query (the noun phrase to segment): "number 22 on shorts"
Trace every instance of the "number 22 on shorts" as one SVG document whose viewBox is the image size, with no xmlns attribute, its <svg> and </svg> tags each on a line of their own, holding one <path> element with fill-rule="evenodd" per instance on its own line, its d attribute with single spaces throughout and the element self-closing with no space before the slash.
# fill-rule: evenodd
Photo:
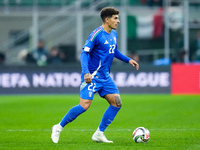
<svg viewBox="0 0 200 150">
<path fill-rule="evenodd" d="M 88 90 L 91 91 L 95 92 L 96 83 L 92 83 L 88 86 Z"/>
</svg>

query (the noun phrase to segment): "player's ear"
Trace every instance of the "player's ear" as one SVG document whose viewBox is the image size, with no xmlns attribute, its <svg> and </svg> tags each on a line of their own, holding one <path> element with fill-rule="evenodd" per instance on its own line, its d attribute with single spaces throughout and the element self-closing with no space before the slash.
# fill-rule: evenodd
<svg viewBox="0 0 200 150">
<path fill-rule="evenodd" d="M 105 22 L 109 23 L 107 22 L 109 22 L 109 18 L 107 16 L 105 19 Z"/>
</svg>

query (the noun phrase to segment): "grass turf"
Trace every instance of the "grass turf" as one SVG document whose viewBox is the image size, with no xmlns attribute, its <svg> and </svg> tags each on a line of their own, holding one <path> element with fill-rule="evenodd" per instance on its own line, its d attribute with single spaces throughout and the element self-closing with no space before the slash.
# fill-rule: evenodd
<svg viewBox="0 0 200 150">
<path fill-rule="evenodd" d="M 71 107 L 79 103 L 79 99 L 78 95 L 66 95 L 26 96 L 22 95 L 16 96 L 0 96 L 0 149 L 23 150 L 27 149 L 28 150 L 61 150 L 66 149 L 75 150 L 98 150 L 102 149 L 109 150 L 174 150 L 200 150 L 200 96 L 196 95 L 191 96 L 153 95 L 128 95 L 122 94 L 121 97 L 123 102 L 123 106 L 113 122 L 107 129 L 105 132 L 107 138 L 114 141 L 114 144 L 100 143 L 96 143 L 91 140 L 91 137 L 100 122 L 102 116 L 108 105 L 106 101 L 97 96 L 96 95 L 91 106 L 88 110 L 74 121 L 66 126 L 61 135 L 59 143 L 57 144 L 52 143 L 50 138 L 52 126 L 60 121 L 62 118 Z M 139 126 L 143 126 L 149 129 L 151 136 L 148 143 L 135 143 L 132 139 L 132 131 Z"/>
</svg>

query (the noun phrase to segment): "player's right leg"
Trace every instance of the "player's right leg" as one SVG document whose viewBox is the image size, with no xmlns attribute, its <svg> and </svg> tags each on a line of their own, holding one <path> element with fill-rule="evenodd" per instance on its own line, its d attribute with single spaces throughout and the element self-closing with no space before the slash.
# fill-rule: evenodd
<svg viewBox="0 0 200 150">
<path fill-rule="evenodd" d="M 66 125 L 71 122 L 75 119 L 81 114 L 87 110 L 90 106 L 92 101 L 90 100 L 88 100 L 80 98 L 80 104 L 75 106 L 71 108 L 63 118 L 60 123 L 55 125 L 52 127 L 52 131 L 51 138 L 54 143 L 58 143 L 60 135 L 60 134 L 62 131 L 65 125 Z"/>
<path fill-rule="evenodd" d="M 71 108 L 68 112 L 63 118 L 59 124 L 53 126 L 52 130 L 52 134 L 51 136 L 52 140 L 54 143 L 58 143 L 60 134 L 61 133 L 64 126 L 71 122 L 75 119 L 81 114 L 87 110 L 90 106 L 92 102 L 94 94 L 95 94 L 94 90 L 92 90 L 96 87 L 95 85 L 97 84 L 93 83 L 87 83 L 83 81 L 81 84 L 80 89 L 80 104 L 75 106 Z"/>
</svg>

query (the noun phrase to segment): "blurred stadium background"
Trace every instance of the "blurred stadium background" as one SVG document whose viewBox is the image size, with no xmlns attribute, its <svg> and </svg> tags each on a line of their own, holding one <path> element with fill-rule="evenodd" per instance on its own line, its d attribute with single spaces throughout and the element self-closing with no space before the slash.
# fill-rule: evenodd
<svg viewBox="0 0 200 150">
<path fill-rule="evenodd" d="M 200 0 L 103 0 L 0 0 L 0 64 L 0 94 L 9 94 L 46 93 L 50 92 L 55 93 L 77 93 L 80 80 L 80 67 L 79 56 L 85 41 L 90 32 L 101 24 L 101 20 L 99 16 L 99 11 L 106 6 L 113 6 L 120 10 L 120 24 L 117 30 L 118 34 L 118 46 L 122 53 L 131 57 L 140 63 L 140 71 L 136 71 L 118 60 L 114 60 L 112 71 L 112 75 L 122 93 L 163 93 L 186 94 L 200 94 L 200 67 L 198 64 L 200 61 L 200 21 L 199 17 L 200 11 Z M 46 53 L 38 60 L 34 56 L 34 52 L 37 48 L 39 40 L 43 42 Z M 195 82 L 181 82 L 193 79 Z M 184 86 L 191 87 L 185 90 Z"/>
<path fill-rule="evenodd" d="M 200 131 L 199 127 L 200 101 L 200 20 L 200 0 L 0 0 L 0 136 L 0 149 L 4 150 L 9 149 L 21 150 L 26 149 L 38 150 L 65 149 L 75 150 L 80 149 L 96 150 L 109 149 L 128 150 L 132 149 L 155 150 L 190 150 L 200 150 Z M 53 144 L 50 138 L 52 126 L 59 121 L 68 110 L 79 102 L 79 90 L 81 69 L 79 59 L 80 52 L 89 33 L 102 23 L 98 12 L 105 6 L 113 6 L 120 10 L 120 23 L 117 29 L 118 35 L 118 45 L 121 52 L 138 61 L 141 67 L 138 72 L 131 66 L 115 59 L 111 68 L 111 75 L 120 90 L 123 106 L 118 115 L 105 133 L 108 138 L 116 142 L 112 144 L 101 144 L 92 142 L 91 137 L 97 126 L 108 104 L 96 94 L 91 108 L 72 123 L 67 126 L 63 132 L 59 144 Z M 137 144 L 132 141 L 132 131 L 139 126 L 143 126 L 149 129 L 152 137 L 147 144 Z M 43 51 L 37 54 L 38 50 Z M 38 49 L 38 40 L 40 45 Z"/>
</svg>

